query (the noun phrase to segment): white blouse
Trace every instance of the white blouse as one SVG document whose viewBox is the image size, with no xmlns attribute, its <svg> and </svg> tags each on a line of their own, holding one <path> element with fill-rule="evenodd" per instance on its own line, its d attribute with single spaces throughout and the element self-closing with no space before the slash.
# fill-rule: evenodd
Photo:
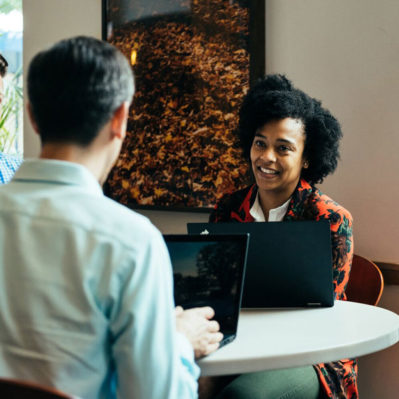
<svg viewBox="0 0 399 399">
<path fill-rule="evenodd" d="M 270 210 L 269 213 L 268 222 L 275 222 L 282 221 L 288 209 L 289 204 L 291 196 L 285 203 L 278 207 Z M 266 222 L 265 217 L 259 201 L 259 193 L 257 193 L 256 198 L 253 205 L 250 210 L 250 215 L 254 218 L 255 222 Z"/>
</svg>

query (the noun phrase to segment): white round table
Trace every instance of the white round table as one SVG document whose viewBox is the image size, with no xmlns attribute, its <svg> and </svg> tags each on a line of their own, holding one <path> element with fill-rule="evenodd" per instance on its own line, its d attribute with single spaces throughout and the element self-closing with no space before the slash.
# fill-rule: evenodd
<svg viewBox="0 0 399 399">
<path fill-rule="evenodd" d="M 243 373 L 274 369 L 304 366 L 347 358 L 357 357 L 384 349 L 399 341 L 399 316 L 391 311 L 373 306 L 344 301 L 336 301 L 334 307 L 328 308 L 272 309 L 266 310 L 241 310 L 237 336 L 235 340 L 198 362 L 202 376 L 211 376 Z"/>
</svg>

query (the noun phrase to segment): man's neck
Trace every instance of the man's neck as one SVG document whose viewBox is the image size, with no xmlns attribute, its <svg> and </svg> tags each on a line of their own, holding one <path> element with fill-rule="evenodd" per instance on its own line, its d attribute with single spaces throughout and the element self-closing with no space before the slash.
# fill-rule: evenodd
<svg viewBox="0 0 399 399">
<path fill-rule="evenodd" d="M 54 143 L 45 143 L 42 147 L 39 158 L 46 159 L 50 159 L 66 161 L 76 163 L 86 167 L 102 185 L 104 181 L 104 177 L 107 173 L 108 169 L 105 164 L 105 157 L 100 156 L 98 153 L 94 154 L 92 149 L 75 145 L 76 144 Z"/>
</svg>

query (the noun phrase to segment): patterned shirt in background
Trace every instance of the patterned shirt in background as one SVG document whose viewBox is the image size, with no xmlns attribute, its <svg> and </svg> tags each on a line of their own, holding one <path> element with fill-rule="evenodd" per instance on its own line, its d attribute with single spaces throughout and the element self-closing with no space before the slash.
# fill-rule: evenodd
<svg viewBox="0 0 399 399">
<path fill-rule="evenodd" d="M 8 183 L 11 179 L 16 171 L 19 167 L 22 161 L 22 159 L 17 156 L 7 154 L 3 153 L 0 152 L 0 184 Z"/>
</svg>

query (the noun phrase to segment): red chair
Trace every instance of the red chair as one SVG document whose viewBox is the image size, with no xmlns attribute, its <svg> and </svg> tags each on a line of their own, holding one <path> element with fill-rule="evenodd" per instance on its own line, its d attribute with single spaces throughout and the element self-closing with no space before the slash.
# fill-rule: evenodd
<svg viewBox="0 0 399 399">
<path fill-rule="evenodd" d="M 381 271 L 375 263 L 359 255 L 355 254 L 353 258 L 351 272 L 346 290 L 347 300 L 372 305 L 377 305 L 381 297 L 384 286 L 384 280 Z"/>
<path fill-rule="evenodd" d="M 56 390 L 56 389 L 33 383 L 9 378 L 0 378 L 0 397 L 10 399 L 74 399 L 78 399 L 78 398 L 71 396 Z"/>
</svg>

